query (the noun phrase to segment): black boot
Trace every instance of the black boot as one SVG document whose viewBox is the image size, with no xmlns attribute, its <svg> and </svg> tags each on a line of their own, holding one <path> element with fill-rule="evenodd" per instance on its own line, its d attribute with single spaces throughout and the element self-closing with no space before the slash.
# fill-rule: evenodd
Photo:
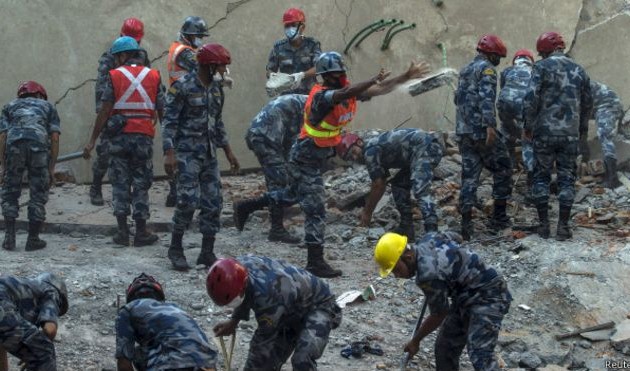
<svg viewBox="0 0 630 371">
<path fill-rule="evenodd" d="M 548 204 L 539 204 L 536 206 L 538 214 L 539 222 L 537 229 L 537 233 L 540 237 L 544 239 L 548 239 L 550 235 L 550 230 L 548 214 Z"/>
<path fill-rule="evenodd" d="M 394 230 L 395 233 L 402 235 L 407 236 L 409 242 L 415 241 L 415 233 L 413 223 L 413 217 L 411 213 L 400 213 L 400 222 L 398 226 Z"/>
<path fill-rule="evenodd" d="M 307 270 L 314 275 L 323 278 L 331 278 L 338 277 L 342 275 L 342 271 L 334 269 L 325 261 L 323 254 L 323 245 L 317 245 L 307 244 L 308 251 L 306 271 Z"/>
<path fill-rule="evenodd" d="M 127 223 L 127 216 L 117 216 L 118 230 L 116 234 L 113 238 L 113 242 L 118 245 L 123 246 L 129 246 L 130 243 L 129 230 Z"/>
<path fill-rule="evenodd" d="M 11 218 L 5 218 L 5 236 L 2 248 L 9 251 L 12 251 L 16 249 L 16 245 L 15 236 L 16 232 L 15 227 L 15 219 Z"/>
<path fill-rule="evenodd" d="M 168 207 L 175 207 L 177 202 L 176 191 L 176 182 L 174 181 L 169 181 L 169 192 L 166 199 L 165 206 Z"/>
<path fill-rule="evenodd" d="M 238 202 L 233 205 L 234 210 L 233 215 L 235 226 L 239 231 L 242 231 L 249 215 L 255 211 L 260 210 L 267 206 L 269 206 L 270 202 L 266 196 L 246 200 Z"/>
<path fill-rule="evenodd" d="M 463 212 L 462 215 L 461 227 L 462 229 L 461 234 L 464 241 L 469 241 L 471 238 L 473 234 L 472 217 L 472 209 L 471 211 Z"/>
<path fill-rule="evenodd" d="M 91 204 L 96 206 L 100 206 L 104 205 L 104 202 L 102 194 L 102 179 L 98 179 L 98 177 L 94 176 L 92 185 L 91 185 L 89 193 L 90 197 Z"/>
<path fill-rule="evenodd" d="M 28 235 L 26 243 L 25 251 L 33 251 L 42 249 L 46 247 L 47 243 L 39 238 L 39 234 L 41 229 L 42 223 L 41 221 L 30 221 L 28 229 Z"/>
<path fill-rule="evenodd" d="M 168 250 L 168 257 L 171 262 L 174 269 L 178 271 L 186 271 L 190 268 L 186 260 L 183 250 L 182 243 L 183 237 L 183 233 L 173 232 L 170 246 Z"/>
<path fill-rule="evenodd" d="M 489 227 L 495 232 L 502 230 L 511 226 L 511 222 L 509 217 L 508 217 L 506 212 L 507 204 L 506 200 L 494 200 L 494 205 L 493 216 L 489 223 Z"/>
<path fill-rule="evenodd" d="M 202 240 L 202 244 L 201 251 L 197 259 L 196 264 L 199 265 L 204 265 L 208 268 L 212 266 L 217 259 L 217 258 L 213 251 L 214 250 L 215 236 L 209 236 L 204 235 Z"/>
<path fill-rule="evenodd" d="M 271 229 L 268 236 L 268 240 L 274 242 L 280 242 L 292 244 L 296 244 L 300 243 L 301 239 L 297 237 L 292 235 L 285 229 L 283 224 L 284 210 L 281 206 L 270 206 Z"/>
<path fill-rule="evenodd" d="M 570 218 L 571 209 L 571 205 L 560 205 L 559 212 L 559 218 L 557 227 L 557 231 L 556 240 L 559 241 L 564 241 L 572 238 L 572 232 L 570 227 L 568 223 Z"/>
<path fill-rule="evenodd" d="M 145 246 L 154 244 L 158 240 L 158 236 L 154 234 L 146 228 L 146 220 L 142 219 L 136 219 L 136 230 L 134 240 L 134 246 L 140 247 L 141 246 Z"/>
<path fill-rule="evenodd" d="M 605 175 L 604 186 L 610 189 L 614 189 L 622 185 L 617 175 L 617 161 L 613 158 L 607 157 L 604 159 L 605 171 Z"/>
</svg>

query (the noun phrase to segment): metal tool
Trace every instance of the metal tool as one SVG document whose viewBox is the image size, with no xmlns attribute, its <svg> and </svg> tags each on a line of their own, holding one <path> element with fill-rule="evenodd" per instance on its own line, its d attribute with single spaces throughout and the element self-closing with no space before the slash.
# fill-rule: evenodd
<svg viewBox="0 0 630 371">
<path fill-rule="evenodd" d="M 425 296 L 424 300 L 420 315 L 415 325 L 414 330 L 412 334 L 411 340 L 414 338 L 422 323 L 427 306 L 428 302 L 426 297 Z M 407 367 L 407 365 L 411 357 L 410 356 L 408 352 L 403 353 L 403 359 L 401 360 L 400 369 L 402 371 L 406 371 Z"/>
<path fill-rule="evenodd" d="M 615 323 L 611 321 L 605 323 L 581 329 L 568 333 L 557 335 L 555 337 L 556 340 L 561 340 L 587 332 L 602 330 L 607 329 L 611 329 L 615 327 Z"/>
<path fill-rule="evenodd" d="M 83 151 L 76 151 L 78 152 L 74 152 L 62 155 L 57 157 L 56 163 L 60 163 L 62 162 L 69 161 L 83 157 Z"/>
<path fill-rule="evenodd" d="M 231 365 L 234 347 L 235 341 L 235 333 L 231 335 L 230 349 L 229 353 L 227 353 L 225 343 L 223 337 L 224 336 L 219 337 L 221 348 L 222 353 L 225 360 L 225 363 L 226 371 L 231 371 Z"/>
</svg>

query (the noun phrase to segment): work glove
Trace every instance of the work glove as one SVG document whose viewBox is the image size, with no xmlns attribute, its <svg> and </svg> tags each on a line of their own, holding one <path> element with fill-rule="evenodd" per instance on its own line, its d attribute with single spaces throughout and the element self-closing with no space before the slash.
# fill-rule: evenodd
<svg viewBox="0 0 630 371">
<path fill-rule="evenodd" d="M 587 138 L 586 135 L 584 135 L 580 137 L 579 146 L 579 153 L 582 157 L 582 162 L 588 162 L 590 159 L 590 151 Z"/>
<path fill-rule="evenodd" d="M 299 72 L 297 73 L 291 74 L 290 76 L 293 80 L 293 82 L 291 88 L 292 90 L 295 89 L 299 88 L 301 84 L 301 82 L 304 78 L 305 77 L 305 73 L 303 72 Z"/>
</svg>

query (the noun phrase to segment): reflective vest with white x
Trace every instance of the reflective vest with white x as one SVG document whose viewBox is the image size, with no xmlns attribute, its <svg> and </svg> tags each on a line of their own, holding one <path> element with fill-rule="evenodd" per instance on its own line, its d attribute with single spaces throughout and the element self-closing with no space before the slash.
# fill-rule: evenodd
<svg viewBox="0 0 630 371">
<path fill-rule="evenodd" d="M 160 76 L 158 71 L 143 66 L 133 65 L 126 65 L 110 71 L 110 74 L 113 86 L 115 101 L 112 114 L 121 114 L 127 118 L 127 123 L 123 129 L 123 133 L 136 133 L 148 135 L 153 137 L 155 133 L 154 122 L 156 115 L 155 107 L 157 98 L 160 81 Z"/>
</svg>

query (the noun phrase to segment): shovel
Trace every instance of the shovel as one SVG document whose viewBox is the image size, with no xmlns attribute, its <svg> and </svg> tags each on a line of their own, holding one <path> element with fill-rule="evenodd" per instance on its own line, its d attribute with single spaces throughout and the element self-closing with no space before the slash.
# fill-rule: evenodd
<svg viewBox="0 0 630 371">
<path fill-rule="evenodd" d="M 226 371 L 231 371 L 231 365 L 234 347 L 235 341 L 235 333 L 231 335 L 230 348 L 229 353 L 227 352 L 225 342 L 223 336 L 219 337 L 219 340 L 223 357 L 225 360 L 225 367 Z"/>
<path fill-rule="evenodd" d="M 424 315 L 426 311 L 427 305 L 427 300 L 425 296 L 424 300 L 420 315 L 415 325 L 412 335 L 411 339 L 413 339 L 414 338 L 422 323 Z M 404 352 L 403 357 L 401 361 L 400 368 L 401 371 L 406 371 L 407 369 L 407 365 L 411 357 L 410 356 L 408 352 Z"/>
</svg>

